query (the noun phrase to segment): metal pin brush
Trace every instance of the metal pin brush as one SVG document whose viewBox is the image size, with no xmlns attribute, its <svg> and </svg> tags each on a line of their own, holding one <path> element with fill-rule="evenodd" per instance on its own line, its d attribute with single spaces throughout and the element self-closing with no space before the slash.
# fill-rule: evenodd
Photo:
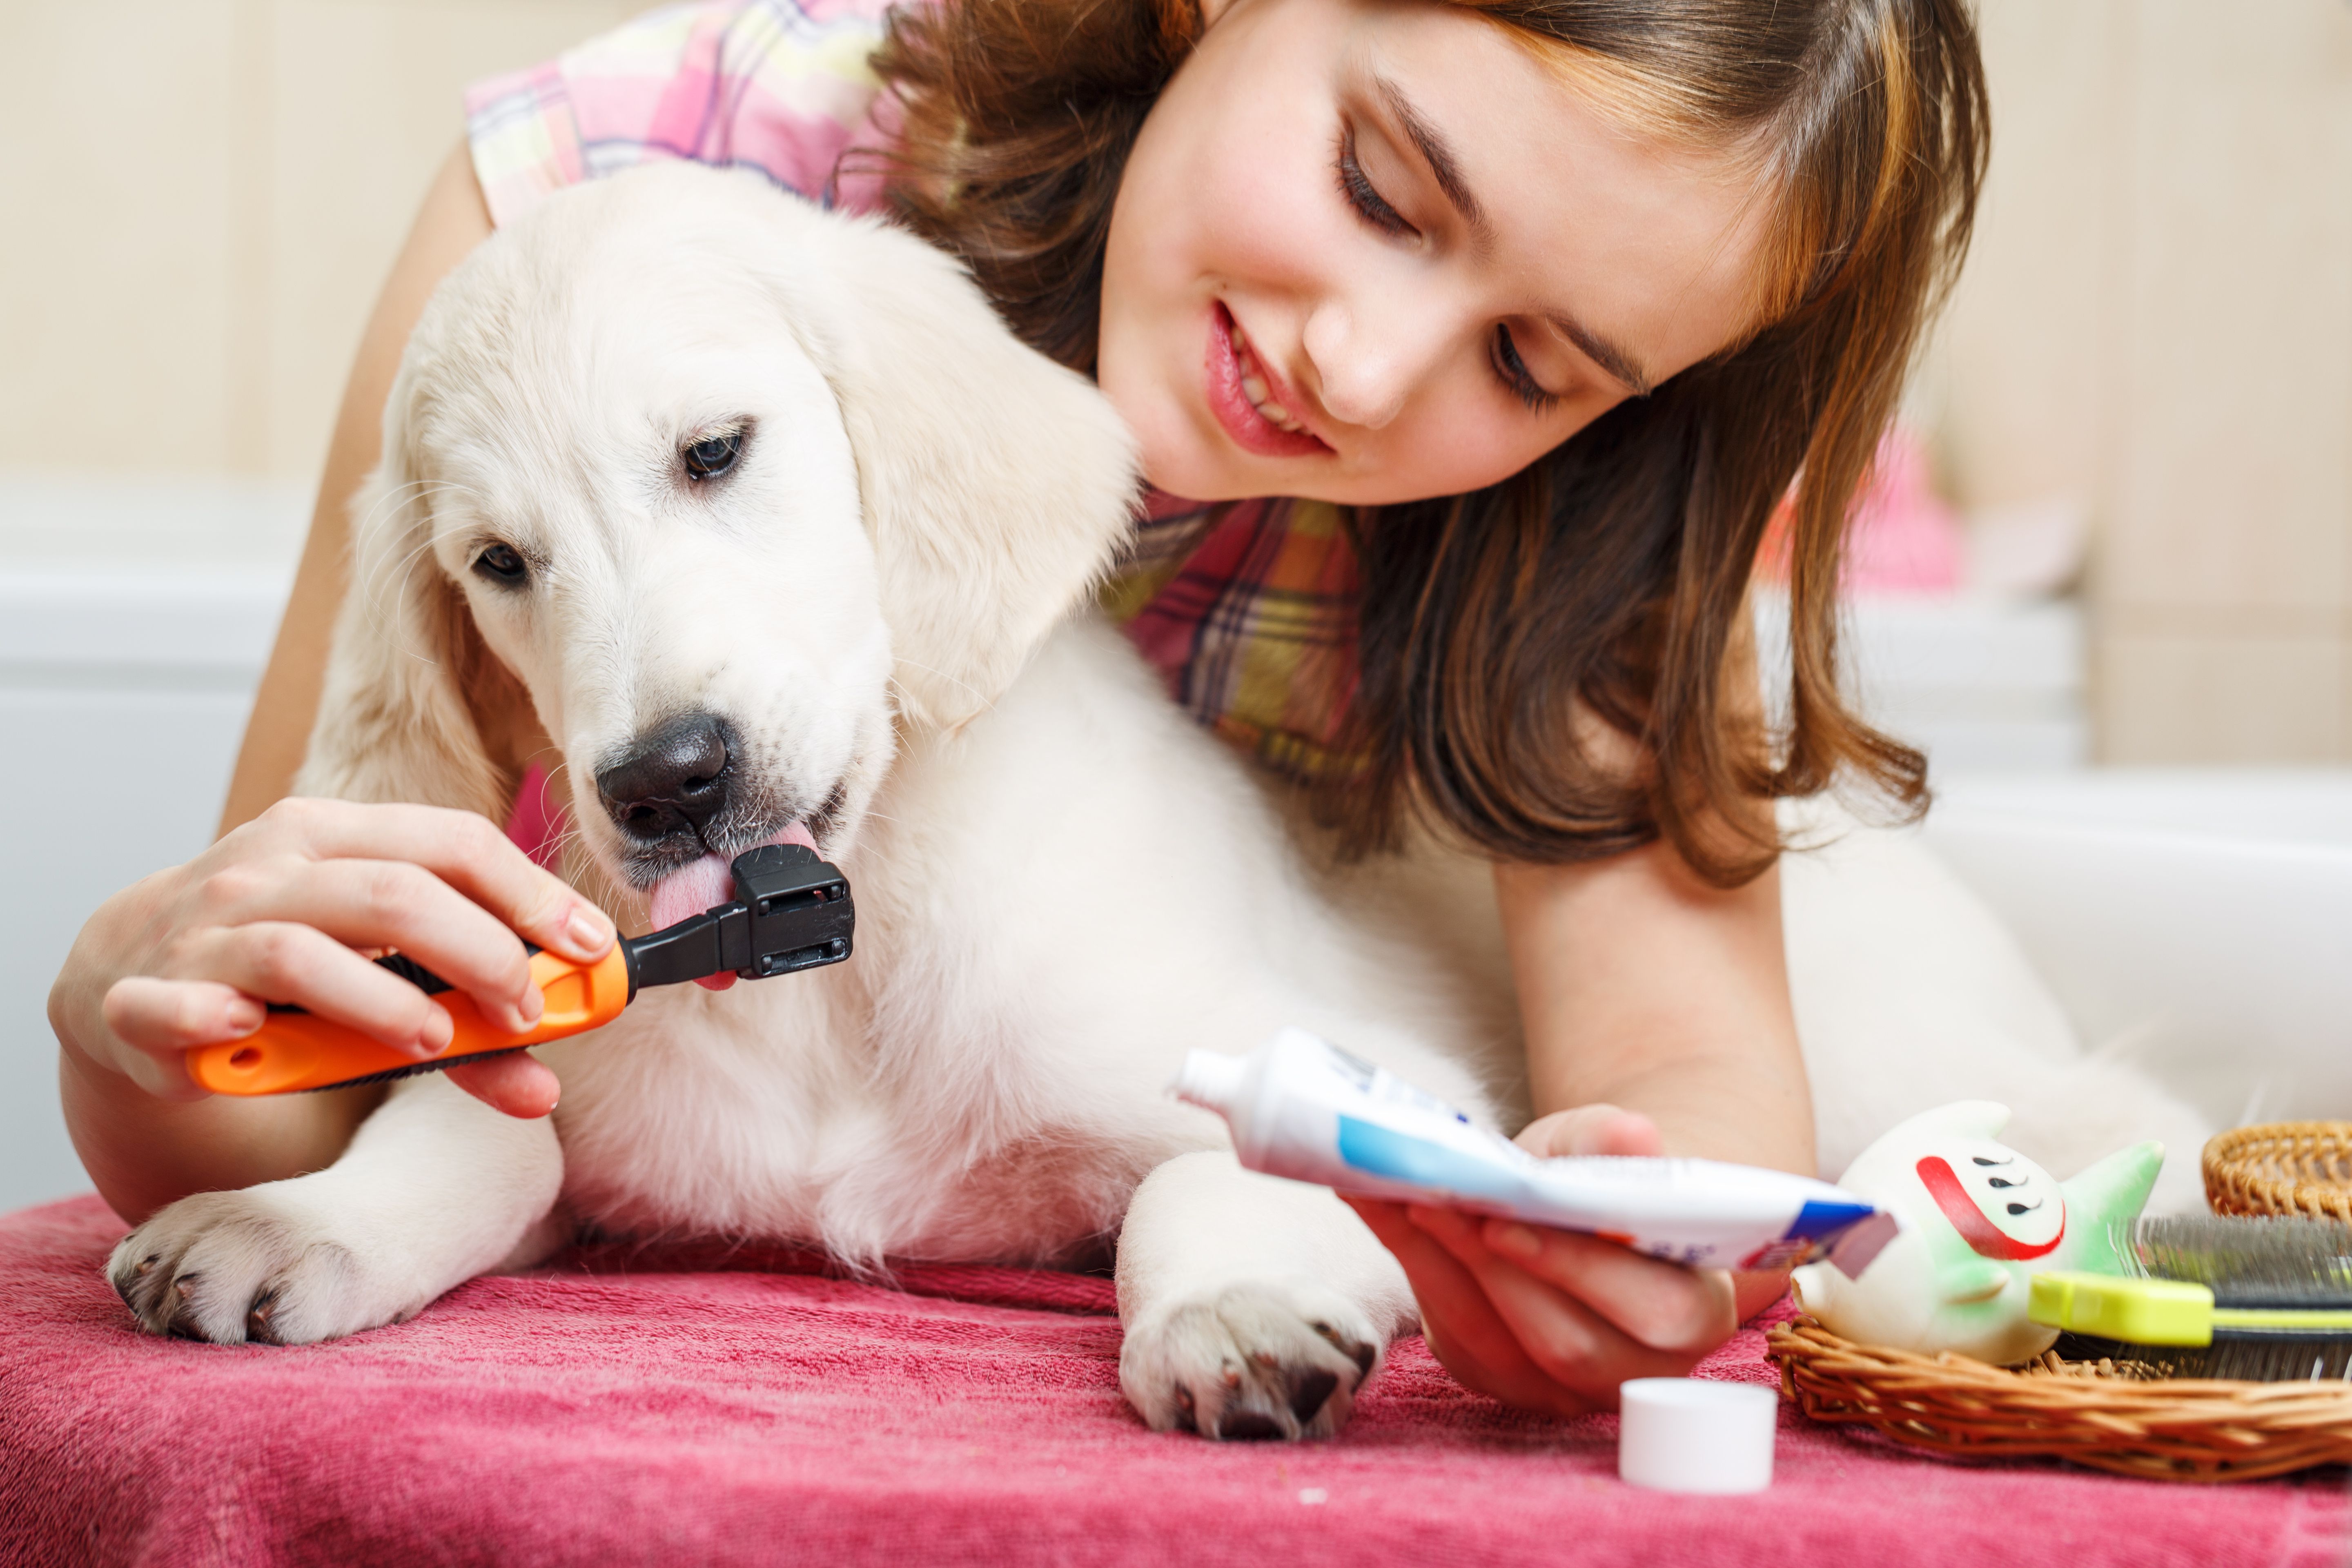
<svg viewBox="0 0 2352 1568">
<path fill-rule="evenodd" d="M 2032 1280 L 2029 1312 L 2032 1321 L 2063 1331 L 2057 1353 L 2069 1360 L 2109 1359 L 2134 1364 L 2154 1376 L 2273 1382 L 2346 1378 L 2352 1371 L 2352 1226 L 2332 1220 L 2201 1215 L 2142 1219 L 2117 1250 L 2133 1273 L 2126 1277 L 2073 1272 L 2038 1273 Z"/>
</svg>

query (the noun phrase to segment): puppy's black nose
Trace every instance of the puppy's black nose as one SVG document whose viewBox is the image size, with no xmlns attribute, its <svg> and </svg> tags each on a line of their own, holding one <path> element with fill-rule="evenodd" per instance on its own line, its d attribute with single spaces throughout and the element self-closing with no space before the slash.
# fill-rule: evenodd
<svg viewBox="0 0 2352 1568">
<path fill-rule="evenodd" d="M 597 784 L 606 809 L 618 827 L 630 837 L 649 843 L 683 830 L 700 837 L 699 829 L 724 808 L 729 795 L 730 749 L 725 726 L 712 715 L 698 712 L 679 716 L 644 734 L 617 762 L 597 773 Z"/>
</svg>

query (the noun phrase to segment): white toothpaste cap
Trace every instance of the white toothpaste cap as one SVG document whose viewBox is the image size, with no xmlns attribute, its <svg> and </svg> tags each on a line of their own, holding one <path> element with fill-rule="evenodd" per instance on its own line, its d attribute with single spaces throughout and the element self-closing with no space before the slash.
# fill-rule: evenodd
<svg viewBox="0 0 2352 1568">
<path fill-rule="evenodd" d="M 1629 1380 L 1621 1386 L 1620 1477 L 1628 1485 L 1661 1491 L 1700 1494 L 1739 1494 L 1763 1490 L 1770 1484 L 1780 1396 L 1774 1390 L 1758 1385 L 1695 1379 L 1661 1377 Z"/>
<path fill-rule="evenodd" d="M 1239 1100 L 1249 1066 L 1249 1059 L 1202 1049 L 1190 1049 L 1171 1089 L 1177 1098 L 1207 1109 L 1229 1115 Z"/>
</svg>

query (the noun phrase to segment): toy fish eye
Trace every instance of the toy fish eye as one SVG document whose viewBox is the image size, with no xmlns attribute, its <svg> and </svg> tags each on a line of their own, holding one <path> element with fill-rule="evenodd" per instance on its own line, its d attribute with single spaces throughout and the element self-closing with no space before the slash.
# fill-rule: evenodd
<svg viewBox="0 0 2352 1568">
<path fill-rule="evenodd" d="M 2039 1202 L 2030 1205 L 2012 1202 L 2006 1205 L 2006 1212 L 2012 1216 L 2021 1216 L 2032 1212 L 2041 1206 Z"/>
<path fill-rule="evenodd" d="M 1996 1160 L 1982 1156 L 1972 1156 L 1972 1163 L 1981 1167 L 1991 1167 L 2003 1166 L 2012 1163 L 2015 1156 L 2000 1160 Z"/>
</svg>

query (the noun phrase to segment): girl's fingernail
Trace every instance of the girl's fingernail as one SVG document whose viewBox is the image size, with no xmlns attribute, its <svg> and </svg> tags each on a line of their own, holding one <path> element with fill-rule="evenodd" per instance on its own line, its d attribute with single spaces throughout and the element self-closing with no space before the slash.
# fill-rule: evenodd
<svg viewBox="0 0 2352 1568">
<path fill-rule="evenodd" d="M 439 1056 L 447 1049 L 454 1038 L 454 1022 L 448 1014 L 438 1006 L 434 1006 L 413 1047 L 420 1057 L 428 1058 Z"/>
<path fill-rule="evenodd" d="M 568 922 L 567 931 L 580 954 L 584 957 L 601 954 L 614 940 L 614 930 L 608 920 L 600 912 L 584 906 L 576 907 Z"/>
<path fill-rule="evenodd" d="M 524 1028 L 535 1026 L 544 1013 L 544 996 L 536 984 L 528 986 L 516 1005 Z"/>
<path fill-rule="evenodd" d="M 1496 1250 L 1523 1258 L 1532 1259 L 1541 1255 L 1544 1247 L 1541 1239 L 1533 1230 L 1523 1225 L 1507 1223 L 1488 1226 L 1487 1244 Z"/>
<path fill-rule="evenodd" d="M 236 1036 L 249 1035 L 259 1028 L 267 1017 L 267 1008 L 248 998 L 239 997 L 229 1002 L 225 1008 L 224 1022 L 226 1029 Z"/>
</svg>

